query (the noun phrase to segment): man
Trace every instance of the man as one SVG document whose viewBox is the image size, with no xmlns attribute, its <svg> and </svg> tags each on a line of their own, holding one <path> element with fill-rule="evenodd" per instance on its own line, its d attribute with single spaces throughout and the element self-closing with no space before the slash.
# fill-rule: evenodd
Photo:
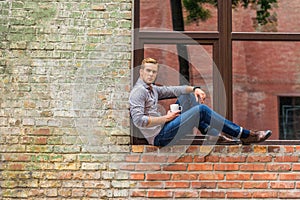
<svg viewBox="0 0 300 200">
<path fill-rule="evenodd" d="M 142 62 L 140 72 L 139 70 L 140 76 L 130 94 L 129 100 L 130 106 L 130 114 L 134 123 L 141 131 L 149 144 L 157 146 L 164 146 L 174 144 L 186 135 L 190 133 L 196 126 L 204 134 L 213 135 L 217 136 L 221 131 L 236 138 L 240 139 L 243 144 L 258 143 L 264 141 L 271 136 L 272 132 L 270 130 L 264 131 L 251 131 L 243 128 L 226 119 L 203 104 L 206 96 L 205 92 L 200 87 L 186 86 L 158 86 L 154 85 L 159 69 L 158 62 L 152 58 L 145 58 Z M 178 102 L 184 109 L 173 112 L 169 111 L 165 115 L 161 115 L 158 109 L 158 99 L 173 97 L 178 97 Z"/>
</svg>

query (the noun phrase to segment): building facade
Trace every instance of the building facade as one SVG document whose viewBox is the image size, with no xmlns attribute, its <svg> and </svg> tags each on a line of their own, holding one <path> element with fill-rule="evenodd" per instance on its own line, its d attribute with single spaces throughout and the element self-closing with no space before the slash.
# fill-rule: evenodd
<svg viewBox="0 0 300 200">
<path fill-rule="evenodd" d="M 77 0 L 61 1 L 43 1 L 27 0 L 13 1 L 5 0 L 0 2 L 0 119 L 0 175 L 0 199 L 119 199 L 191 199 L 258 198 L 285 199 L 298 198 L 300 194 L 300 171 L 299 158 L 300 146 L 296 144 L 282 145 L 270 145 L 230 146 L 220 145 L 208 146 L 192 145 L 161 148 L 145 145 L 131 144 L 128 105 L 128 98 L 134 74 L 133 66 L 136 47 L 134 43 L 133 33 L 136 3 L 131 0 L 121 0 L 81 1 Z M 252 109 L 261 103 L 254 99 L 271 102 L 267 107 L 262 106 L 254 115 L 259 120 L 266 115 L 271 116 L 269 106 L 274 107 L 273 99 L 255 90 L 250 94 L 242 88 L 250 86 L 243 81 L 250 70 L 256 70 L 257 75 L 248 82 L 253 83 L 263 73 L 252 68 L 249 62 L 241 67 L 234 62 L 235 86 L 234 110 Z M 250 54 L 259 49 L 266 49 L 263 44 L 238 42 L 234 46 L 234 59 L 242 63 L 247 59 L 255 60 L 257 55 Z M 286 67 L 283 73 L 281 66 L 276 68 L 279 81 L 288 80 L 294 83 L 299 72 L 298 60 L 292 55 L 288 59 L 293 65 Z M 209 63 L 213 56 L 213 47 L 208 45 L 202 48 L 204 56 L 202 62 Z M 272 44 L 270 48 L 280 48 L 280 51 L 293 53 L 298 46 Z M 212 88 L 211 68 L 207 67 L 203 73 L 210 77 L 206 80 L 208 91 Z M 287 83 L 283 82 L 281 90 L 287 93 L 299 91 L 299 82 L 286 92 Z M 251 127 L 252 121 L 235 115 L 233 110 L 234 119 Z M 275 53 L 273 58 L 265 61 L 266 54 L 259 54 L 264 62 L 271 63 L 273 59 L 281 55 Z M 215 31 L 217 26 L 213 25 L 210 31 Z M 196 71 L 194 81 L 198 81 Z M 251 100 L 242 101 L 245 97 Z M 196 62 L 199 57 L 194 55 Z M 211 18 L 212 23 L 217 19 Z"/>
</svg>

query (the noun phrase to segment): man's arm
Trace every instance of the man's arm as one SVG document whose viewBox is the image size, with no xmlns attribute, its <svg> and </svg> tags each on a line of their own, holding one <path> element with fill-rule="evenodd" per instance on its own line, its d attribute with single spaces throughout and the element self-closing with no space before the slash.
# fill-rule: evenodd
<svg viewBox="0 0 300 200">
<path fill-rule="evenodd" d="M 201 87 L 187 86 L 156 86 L 156 89 L 158 93 L 158 99 L 162 99 L 170 97 L 177 97 L 183 94 L 192 93 L 194 93 L 197 101 L 198 102 L 203 104 L 206 97 L 206 95 L 204 91 L 199 88 Z"/>
<path fill-rule="evenodd" d="M 148 118 L 148 122 L 147 127 L 149 127 L 163 124 L 167 122 L 171 121 L 175 118 L 180 115 L 180 111 L 174 112 L 168 111 L 168 113 L 166 115 L 158 117 L 154 117 L 150 116 Z M 198 87 L 188 86 L 186 86 L 186 93 L 190 93 L 194 92 L 195 96 L 197 102 L 204 103 L 206 96 L 205 92 Z"/>
<path fill-rule="evenodd" d="M 164 124 L 172 120 L 178 116 L 179 116 L 181 111 L 180 110 L 175 112 L 168 111 L 168 113 L 166 115 L 158 117 L 154 117 L 150 116 L 148 118 L 148 122 L 147 127 L 148 127 Z"/>
<path fill-rule="evenodd" d="M 186 92 L 189 93 L 190 93 L 194 92 L 195 96 L 197 102 L 202 103 L 200 104 L 204 103 L 206 96 L 205 92 L 204 91 L 199 88 L 201 87 L 187 86 L 186 88 Z"/>
</svg>

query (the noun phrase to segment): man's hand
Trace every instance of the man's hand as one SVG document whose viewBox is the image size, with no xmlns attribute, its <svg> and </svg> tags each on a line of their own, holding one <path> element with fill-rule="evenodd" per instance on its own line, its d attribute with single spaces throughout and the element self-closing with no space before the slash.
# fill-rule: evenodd
<svg viewBox="0 0 300 200">
<path fill-rule="evenodd" d="M 197 102 L 201 103 L 202 104 L 203 104 L 206 98 L 206 93 L 202 90 L 198 88 L 194 91 L 194 94 Z"/>
<path fill-rule="evenodd" d="M 180 110 L 173 112 L 172 112 L 169 110 L 165 116 L 166 120 L 166 122 L 172 121 L 174 119 L 178 116 L 180 115 L 181 111 Z"/>
</svg>

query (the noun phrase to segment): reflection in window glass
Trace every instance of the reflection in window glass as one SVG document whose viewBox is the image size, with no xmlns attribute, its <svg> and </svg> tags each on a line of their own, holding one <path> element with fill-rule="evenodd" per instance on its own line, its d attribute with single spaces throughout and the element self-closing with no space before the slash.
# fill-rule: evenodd
<svg viewBox="0 0 300 200">
<path fill-rule="evenodd" d="M 234 9 L 232 13 L 233 17 L 232 27 L 234 32 L 300 32 L 300 0 L 277 0 L 277 4 L 272 4 L 272 8 L 270 11 L 270 16 L 267 20 L 270 22 L 265 25 L 258 25 L 256 18 L 256 12 L 259 6 L 250 5 L 247 9 L 243 8 L 241 5 Z"/>
<path fill-rule="evenodd" d="M 280 139 L 285 140 L 300 140 L 300 97 L 281 97 L 279 98 L 280 104 L 279 122 L 280 124 Z"/>
<path fill-rule="evenodd" d="M 181 6 L 182 10 L 179 14 L 175 12 L 172 13 L 172 8 L 171 1 L 161 0 L 140 0 L 140 28 L 148 30 L 173 30 L 173 24 L 182 21 L 184 24 L 184 31 L 217 31 L 217 8 L 213 5 L 206 3 L 200 5 L 204 8 L 209 11 L 210 15 L 205 21 L 199 20 L 192 20 L 190 23 L 188 19 L 189 13 L 188 9 L 184 5 L 182 1 L 180 5 L 172 5 L 177 8 Z M 172 22 L 172 16 L 174 16 L 175 21 Z"/>
<path fill-rule="evenodd" d="M 282 94 L 288 94 L 294 96 L 300 93 L 300 42 L 233 42 L 233 113 L 234 121 L 246 127 L 254 129 L 271 129 L 273 132 L 272 139 L 279 139 L 279 115 L 279 107 L 278 96 L 282 96 Z"/>
</svg>

